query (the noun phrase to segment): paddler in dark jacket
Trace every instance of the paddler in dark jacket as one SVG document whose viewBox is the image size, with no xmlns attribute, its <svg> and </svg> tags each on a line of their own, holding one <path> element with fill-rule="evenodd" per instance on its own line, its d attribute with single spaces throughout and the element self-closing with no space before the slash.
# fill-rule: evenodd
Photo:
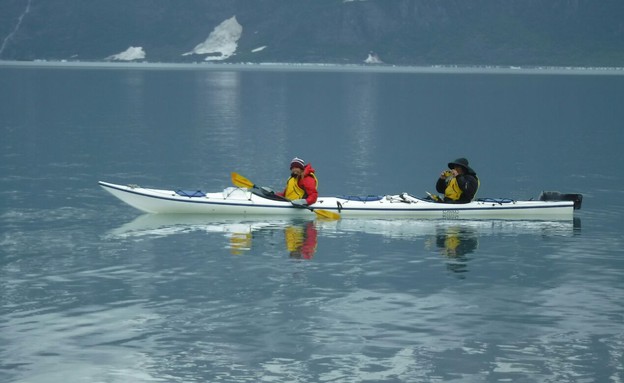
<svg viewBox="0 0 624 383">
<path fill-rule="evenodd" d="M 310 205 L 316 202 L 318 195 L 317 186 L 318 188 L 318 181 L 315 175 L 315 171 L 310 164 L 306 164 L 302 159 L 295 157 L 290 164 L 291 175 L 286 184 L 284 191 L 276 194 L 284 197 L 292 201 L 292 204 L 301 206 Z"/>
<path fill-rule="evenodd" d="M 441 173 L 436 185 L 436 190 L 440 193 L 444 193 L 444 202 L 449 203 L 468 203 L 473 200 L 479 187 L 479 181 L 475 171 L 469 165 L 467 158 L 460 158 L 452 162 L 448 163 L 448 168 L 452 170 L 446 170 Z"/>
</svg>

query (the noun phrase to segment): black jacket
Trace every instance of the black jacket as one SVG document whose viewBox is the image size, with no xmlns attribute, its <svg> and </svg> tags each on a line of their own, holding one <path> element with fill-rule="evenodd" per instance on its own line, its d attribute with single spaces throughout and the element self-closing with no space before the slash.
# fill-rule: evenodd
<svg viewBox="0 0 624 383">
<path fill-rule="evenodd" d="M 460 199 L 456 201 L 449 199 L 445 197 L 444 201 L 448 203 L 467 203 L 472 201 L 477 191 L 479 186 L 479 182 L 475 172 L 470 174 L 463 174 L 456 177 L 457 179 L 458 185 L 462 192 Z M 447 186 L 447 183 L 445 179 L 438 178 L 436 185 L 436 190 L 440 193 L 444 193 Z"/>
</svg>

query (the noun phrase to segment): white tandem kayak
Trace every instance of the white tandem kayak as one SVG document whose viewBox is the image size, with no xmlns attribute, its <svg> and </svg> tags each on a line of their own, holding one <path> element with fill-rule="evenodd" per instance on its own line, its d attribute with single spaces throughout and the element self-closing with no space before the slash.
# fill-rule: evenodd
<svg viewBox="0 0 624 383">
<path fill-rule="evenodd" d="M 466 204 L 447 204 L 413 196 L 407 193 L 378 196 L 351 196 L 319 197 L 316 203 L 306 208 L 298 207 L 257 187 L 249 188 L 229 187 L 220 192 L 206 193 L 200 191 L 151 189 L 133 185 L 121 185 L 100 181 L 99 185 L 122 201 L 135 208 L 148 213 L 171 214 L 202 214 L 217 215 L 260 216 L 314 217 L 314 210 L 320 216 L 351 218 L 391 218 L 442 219 L 527 219 L 558 220 L 573 219 L 574 209 L 581 209 L 582 194 L 566 194 L 555 192 L 545 192 L 536 200 L 518 200 L 495 198 L 482 198 Z"/>
</svg>

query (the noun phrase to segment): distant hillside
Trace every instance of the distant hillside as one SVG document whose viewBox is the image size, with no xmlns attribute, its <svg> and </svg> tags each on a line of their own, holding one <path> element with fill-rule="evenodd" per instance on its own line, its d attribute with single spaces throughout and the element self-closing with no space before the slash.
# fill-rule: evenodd
<svg viewBox="0 0 624 383">
<path fill-rule="evenodd" d="M 153 62 L 177 62 L 202 61 L 215 53 L 183 55 L 206 41 L 211 33 L 223 22 L 234 17 L 241 29 L 239 34 L 232 28 L 214 32 L 208 45 L 229 44 L 233 54 L 223 58 L 223 62 L 259 62 L 362 63 L 373 50 L 384 63 L 398 65 L 494 65 L 517 66 L 601 66 L 624 67 L 624 0 L 394 0 L 149 0 L 0 0 L 0 60 L 104 60 L 133 47 L 140 47 L 145 53 L 143 60 Z"/>
</svg>

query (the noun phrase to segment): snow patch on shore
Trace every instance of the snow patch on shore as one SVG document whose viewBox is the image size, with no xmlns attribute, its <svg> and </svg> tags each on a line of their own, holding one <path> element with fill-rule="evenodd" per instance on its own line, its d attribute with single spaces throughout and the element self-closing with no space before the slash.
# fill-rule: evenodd
<svg viewBox="0 0 624 383">
<path fill-rule="evenodd" d="M 136 47 L 130 46 L 127 50 L 117 54 L 107 57 L 108 60 L 122 61 L 126 61 L 141 60 L 146 58 L 146 54 L 142 47 Z"/>
<path fill-rule="evenodd" d="M 195 46 L 195 48 L 191 51 L 183 54 L 183 56 L 195 54 L 202 55 L 206 54 L 210 55 L 205 58 L 205 61 L 215 61 L 224 60 L 234 55 L 238 46 L 238 41 L 242 34 L 243 28 L 237 21 L 235 16 L 234 16 L 224 21 L 216 27 L 213 30 L 205 41 Z"/>
<path fill-rule="evenodd" d="M 383 64 L 383 62 L 376 53 L 372 52 L 370 52 L 368 56 L 364 61 L 364 63 L 369 64 Z"/>
</svg>

